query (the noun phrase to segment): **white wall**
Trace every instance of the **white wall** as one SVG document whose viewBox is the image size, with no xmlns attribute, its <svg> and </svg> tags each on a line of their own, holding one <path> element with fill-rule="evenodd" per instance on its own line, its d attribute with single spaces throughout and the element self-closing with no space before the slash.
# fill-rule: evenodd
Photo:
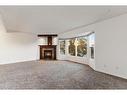
<svg viewBox="0 0 127 95">
<path fill-rule="evenodd" d="M 48 44 L 47 41 L 48 40 L 47 37 L 38 37 L 38 45 L 47 45 Z"/>
<path fill-rule="evenodd" d="M 104 72 L 111 74 L 116 75 L 120 77 L 127 78 L 127 45 L 126 43 L 127 39 L 126 34 L 127 36 L 127 13 L 126 15 L 122 15 L 118 17 L 110 19 L 110 20 L 105 21 L 101 23 L 98 23 L 96 31 L 96 62 L 97 62 L 96 66 L 96 70 Z"/>
<path fill-rule="evenodd" d="M 3 64 L 12 63 L 25 61 L 34 60 L 38 59 L 38 52 L 37 39 L 37 35 L 30 34 L 30 33 L 14 32 L 7 32 L 5 28 L 1 19 L 0 20 L 0 64 Z"/>
<path fill-rule="evenodd" d="M 38 45 L 48 45 L 48 38 L 46 37 L 38 37 Z M 52 45 L 57 45 L 58 43 L 58 37 L 52 37 Z"/>
<path fill-rule="evenodd" d="M 52 37 L 52 43 L 53 45 L 57 45 L 58 43 L 58 37 Z"/>
<path fill-rule="evenodd" d="M 60 38 L 65 37 L 63 38 L 69 37 L 76 36 L 76 35 L 84 33 L 90 31 L 94 31 L 95 33 L 96 38 L 95 41 L 95 70 L 102 72 L 103 72 L 117 76 L 122 77 L 127 79 L 127 71 L 126 73 L 127 67 L 127 45 L 126 43 L 127 39 L 126 34 L 127 36 L 127 14 L 119 16 L 118 16 L 101 22 L 90 25 L 89 26 L 78 29 L 62 34 L 59 35 Z"/>
</svg>

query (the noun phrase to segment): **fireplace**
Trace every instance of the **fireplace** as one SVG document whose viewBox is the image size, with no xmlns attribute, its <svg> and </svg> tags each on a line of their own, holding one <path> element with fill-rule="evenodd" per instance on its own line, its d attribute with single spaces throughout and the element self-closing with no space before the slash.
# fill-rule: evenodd
<svg viewBox="0 0 127 95">
<path fill-rule="evenodd" d="M 52 50 L 44 50 L 44 59 L 52 59 Z"/>
<path fill-rule="evenodd" d="M 38 46 L 40 47 L 40 59 L 52 60 L 56 60 L 56 45 L 42 45 Z"/>
<path fill-rule="evenodd" d="M 46 34 L 48 35 L 38 35 L 38 37 L 47 37 L 47 45 L 39 45 L 40 49 L 40 59 L 52 60 L 56 60 L 56 45 L 53 45 L 53 42 L 52 37 L 56 37 L 57 35 L 56 34 L 52 35 L 54 34 L 50 35 Z"/>
</svg>

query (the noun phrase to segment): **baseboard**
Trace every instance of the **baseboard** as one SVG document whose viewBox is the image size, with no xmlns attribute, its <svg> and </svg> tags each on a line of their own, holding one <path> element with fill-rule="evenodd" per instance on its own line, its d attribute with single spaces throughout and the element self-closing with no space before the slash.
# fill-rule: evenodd
<svg viewBox="0 0 127 95">
<path fill-rule="evenodd" d="M 100 70 L 95 69 L 97 70 L 94 71 L 98 72 L 112 76 L 122 79 L 123 79 L 127 80 L 127 77 L 120 76 L 112 73 L 107 72 Z"/>
<path fill-rule="evenodd" d="M 39 59 L 33 59 L 31 60 L 24 60 L 20 61 L 8 62 L 0 63 L 0 65 L 9 64 L 21 63 L 22 62 L 35 61 Z"/>
</svg>

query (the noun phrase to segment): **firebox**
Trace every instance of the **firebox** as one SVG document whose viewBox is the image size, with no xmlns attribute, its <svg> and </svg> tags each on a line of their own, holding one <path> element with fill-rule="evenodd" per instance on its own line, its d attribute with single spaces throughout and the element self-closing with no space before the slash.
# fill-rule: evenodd
<svg viewBox="0 0 127 95">
<path fill-rule="evenodd" d="M 44 50 L 44 59 L 52 59 L 52 50 Z"/>
</svg>

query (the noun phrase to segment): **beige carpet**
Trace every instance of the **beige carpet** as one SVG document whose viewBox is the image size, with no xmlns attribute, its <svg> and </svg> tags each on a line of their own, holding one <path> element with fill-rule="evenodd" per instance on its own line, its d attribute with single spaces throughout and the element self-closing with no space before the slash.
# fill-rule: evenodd
<svg viewBox="0 0 127 95">
<path fill-rule="evenodd" d="M 119 78 L 101 73 L 93 71 L 90 67 L 82 64 L 77 64 L 72 62 L 66 61 L 29 61 L 31 62 L 26 62 L 10 64 L 6 65 L 0 65 L 0 89 L 127 89 L 127 80 Z"/>
</svg>

